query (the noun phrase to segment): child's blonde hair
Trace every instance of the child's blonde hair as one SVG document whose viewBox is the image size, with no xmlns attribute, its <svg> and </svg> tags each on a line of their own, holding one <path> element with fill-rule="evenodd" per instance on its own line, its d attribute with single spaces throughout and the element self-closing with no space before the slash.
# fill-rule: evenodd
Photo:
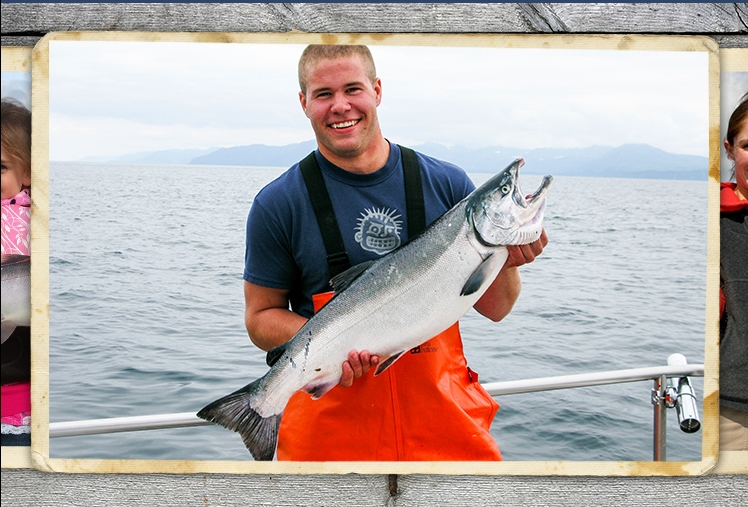
<svg viewBox="0 0 748 507">
<path fill-rule="evenodd" d="M 9 157 L 16 159 L 22 162 L 26 176 L 30 176 L 31 164 L 31 112 L 19 102 L 11 98 L 3 98 L 1 102 L 0 141 L 3 149 Z"/>
</svg>

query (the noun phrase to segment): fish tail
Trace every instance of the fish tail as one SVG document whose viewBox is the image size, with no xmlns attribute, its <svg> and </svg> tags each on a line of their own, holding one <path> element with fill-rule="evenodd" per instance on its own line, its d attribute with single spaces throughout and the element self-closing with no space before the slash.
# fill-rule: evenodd
<svg viewBox="0 0 748 507">
<path fill-rule="evenodd" d="M 203 419 L 220 425 L 228 429 L 239 433 L 245 445 L 255 460 L 260 461 L 269 461 L 273 459 L 277 442 L 278 430 L 283 413 L 264 418 L 251 407 L 252 393 L 256 391 L 257 384 L 263 379 L 259 379 L 228 395 L 209 404 L 198 412 L 197 416 Z"/>
</svg>

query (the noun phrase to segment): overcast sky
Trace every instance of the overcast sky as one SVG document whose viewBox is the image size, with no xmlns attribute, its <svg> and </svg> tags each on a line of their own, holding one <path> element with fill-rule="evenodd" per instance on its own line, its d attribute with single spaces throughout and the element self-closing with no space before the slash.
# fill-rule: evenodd
<svg viewBox="0 0 748 507">
<path fill-rule="evenodd" d="M 570 148 L 596 145 L 617 146 L 627 143 L 645 143 L 673 153 L 708 156 L 708 58 L 706 52 L 625 51 L 370 46 L 382 81 L 383 100 L 378 112 L 385 136 L 392 141 L 412 145 L 428 142 L 475 147 L 498 145 L 527 149 L 546 147 Z M 296 69 L 303 45 L 220 44 L 208 43 L 50 41 L 50 159 L 75 160 L 88 156 L 116 156 L 134 152 L 170 149 L 224 147 L 254 144 L 281 145 L 313 139 L 313 132 L 299 105 Z"/>
<path fill-rule="evenodd" d="M 9 97 L 18 101 L 27 108 L 31 109 L 31 72 L 2 72 L 0 75 L 0 97 L 4 98 Z"/>
</svg>

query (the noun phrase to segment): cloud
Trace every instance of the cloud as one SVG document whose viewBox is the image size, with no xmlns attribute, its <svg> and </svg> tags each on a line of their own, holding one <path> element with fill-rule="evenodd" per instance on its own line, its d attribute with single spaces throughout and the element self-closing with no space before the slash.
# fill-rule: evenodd
<svg viewBox="0 0 748 507">
<path fill-rule="evenodd" d="M 280 66 L 268 58 L 263 46 L 187 43 L 81 43 L 58 41 L 51 43 L 50 62 L 51 73 L 50 106 L 54 111 L 70 115 L 120 118 L 155 124 L 182 123 L 196 125 L 222 125 L 240 127 L 260 123 L 257 113 L 276 122 L 286 122 L 291 112 L 298 116 L 299 106 L 293 65 Z M 291 55 L 292 48 L 284 47 L 275 51 L 281 59 L 283 55 Z M 301 48 L 296 48 L 289 63 L 293 62 Z M 274 108 L 279 106 L 280 115 L 270 115 Z"/>
<path fill-rule="evenodd" d="M 30 109 L 31 107 L 31 72 L 2 72 L 0 82 L 0 97 L 4 98 L 8 97 L 18 100 L 21 104 Z"/>
<path fill-rule="evenodd" d="M 246 145 L 251 144 L 283 145 L 296 142 L 300 138 L 307 140 L 314 138 L 306 129 L 251 127 L 240 128 L 216 125 L 206 126 L 196 126 L 183 123 L 160 124 L 143 122 L 128 119 L 105 117 L 88 117 L 84 118 L 53 113 L 50 117 L 50 124 L 55 124 L 55 134 L 50 136 L 50 159 L 59 161 L 76 160 L 89 156 L 118 156 L 137 152 L 181 148 L 207 149 L 213 147 Z M 78 146 L 80 139 L 87 139 L 87 149 L 81 150 Z"/>
<path fill-rule="evenodd" d="M 625 143 L 647 143 L 673 153 L 708 154 L 707 53 L 441 47 L 398 47 L 370 46 L 383 84 L 383 102 L 378 111 L 385 136 L 406 145 L 427 142 L 469 146 L 504 145 L 528 149 L 539 147 L 579 147 L 597 144 L 615 146 Z M 90 155 L 181 148 L 242 145 L 257 142 L 276 145 L 312 139 L 312 130 L 298 103 L 296 67 L 303 46 L 287 44 L 246 44 L 50 41 L 50 142 L 52 159 L 79 158 Z M 100 144 L 88 142 L 91 136 L 101 140 Z"/>
<path fill-rule="evenodd" d="M 531 148 L 544 147 L 579 147 L 593 144 L 616 145 L 632 142 L 651 144 L 671 152 L 706 155 L 707 148 L 708 83 L 706 77 L 706 55 L 648 52 L 532 50 L 528 49 L 473 49 L 454 48 L 441 54 L 424 49 L 416 56 L 411 55 L 411 64 L 397 60 L 396 49 L 387 48 L 379 58 L 389 63 L 379 73 L 382 77 L 385 97 L 380 116 L 411 142 L 437 141 L 447 143 L 463 138 L 464 143 L 479 146 L 494 144 Z M 419 130 L 412 129 L 413 122 L 418 122 Z M 673 127 L 675 117 L 682 122 Z M 391 77 L 384 73 L 391 69 Z"/>
</svg>

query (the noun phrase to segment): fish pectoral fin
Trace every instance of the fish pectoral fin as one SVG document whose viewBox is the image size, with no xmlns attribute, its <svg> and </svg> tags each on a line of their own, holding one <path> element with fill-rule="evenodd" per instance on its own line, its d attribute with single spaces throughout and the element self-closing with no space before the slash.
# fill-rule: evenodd
<svg viewBox="0 0 748 507">
<path fill-rule="evenodd" d="M 376 370 L 373 376 L 377 376 L 382 373 L 393 364 L 396 360 L 400 358 L 405 351 L 405 350 L 396 353 L 390 356 L 385 360 L 378 365 Z"/>
<path fill-rule="evenodd" d="M 329 281 L 336 295 L 350 286 L 354 280 L 358 278 L 363 272 L 365 272 L 374 261 L 367 261 L 356 265 L 335 276 Z"/>
<path fill-rule="evenodd" d="M 267 352 L 266 358 L 266 362 L 268 366 L 272 367 L 286 351 L 287 342 L 273 348 Z"/>
<path fill-rule="evenodd" d="M 320 398 L 335 387 L 339 382 L 327 382 L 329 383 L 313 384 L 309 384 L 303 387 L 302 390 L 307 393 L 312 395 L 312 399 L 316 400 Z"/>
<path fill-rule="evenodd" d="M 262 379 L 258 379 L 252 383 L 206 406 L 196 414 L 200 418 L 220 425 L 228 429 L 239 433 L 245 445 L 255 459 L 259 461 L 269 461 L 273 459 L 276 447 L 278 431 L 283 413 L 274 414 L 264 418 L 252 408 L 252 394 L 258 390 Z"/>
<path fill-rule="evenodd" d="M 493 268 L 493 262 L 490 261 L 494 253 L 491 253 L 478 267 L 471 275 L 465 283 L 461 291 L 460 296 L 464 296 L 472 294 L 479 290 L 490 274 Z"/>
</svg>

